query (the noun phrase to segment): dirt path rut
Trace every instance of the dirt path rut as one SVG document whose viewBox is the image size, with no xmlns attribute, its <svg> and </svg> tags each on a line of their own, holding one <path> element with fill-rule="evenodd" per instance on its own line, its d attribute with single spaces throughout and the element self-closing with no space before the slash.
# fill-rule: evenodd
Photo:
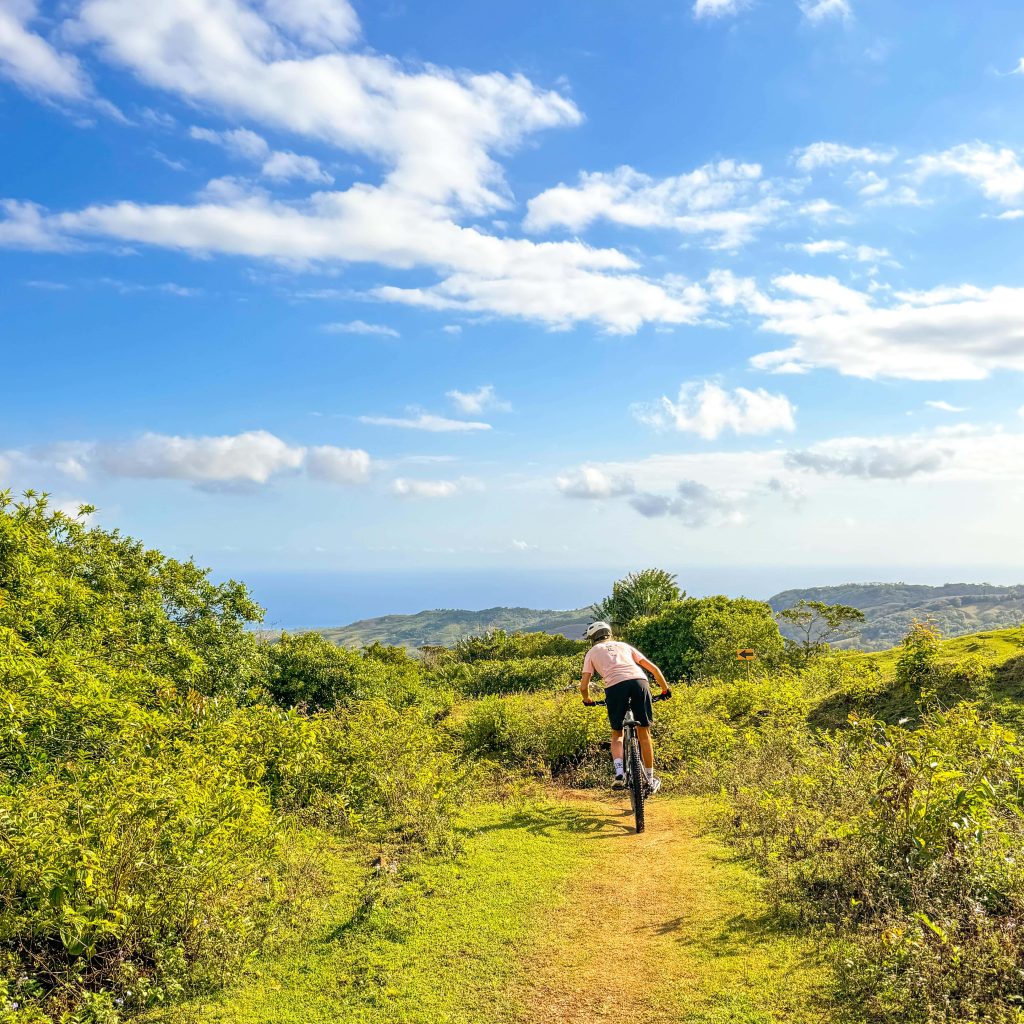
<svg viewBox="0 0 1024 1024">
<path fill-rule="evenodd" d="M 545 921 L 538 923 L 539 944 L 528 955 L 525 988 L 521 995 L 526 1024 L 601 1024 L 606 1021 L 628 1021 L 634 1024 L 765 1024 L 827 1021 L 830 1017 L 818 993 L 823 972 L 803 937 L 780 929 L 766 914 L 751 874 L 705 829 L 706 806 L 694 800 L 657 797 L 649 803 L 648 831 L 634 835 L 627 798 L 587 797 L 567 793 L 559 797 L 579 810 L 579 827 L 586 837 L 579 871 Z"/>
</svg>

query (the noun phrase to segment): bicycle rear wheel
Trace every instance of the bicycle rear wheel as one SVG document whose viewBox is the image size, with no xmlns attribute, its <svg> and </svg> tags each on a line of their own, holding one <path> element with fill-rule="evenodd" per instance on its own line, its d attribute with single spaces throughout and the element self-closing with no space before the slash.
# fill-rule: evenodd
<svg viewBox="0 0 1024 1024">
<path fill-rule="evenodd" d="M 643 832 L 645 828 L 645 809 L 646 781 L 645 770 L 641 759 L 639 742 L 634 732 L 630 739 L 627 750 L 630 799 L 635 820 L 635 827 L 638 834 Z"/>
</svg>

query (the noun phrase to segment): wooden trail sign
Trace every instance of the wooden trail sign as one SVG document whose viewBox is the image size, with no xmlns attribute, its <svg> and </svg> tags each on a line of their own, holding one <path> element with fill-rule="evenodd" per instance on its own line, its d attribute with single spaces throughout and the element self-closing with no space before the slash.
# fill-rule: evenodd
<svg viewBox="0 0 1024 1024">
<path fill-rule="evenodd" d="M 746 661 L 754 660 L 756 656 L 755 650 L 747 648 L 748 649 L 737 649 L 737 660 Z"/>
</svg>

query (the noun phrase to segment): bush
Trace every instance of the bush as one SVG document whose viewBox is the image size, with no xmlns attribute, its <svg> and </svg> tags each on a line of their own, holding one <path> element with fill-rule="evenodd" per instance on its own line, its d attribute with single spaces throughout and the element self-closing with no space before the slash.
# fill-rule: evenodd
<svg viewBox="0 0 1024 1024">
<path fill-rule="evenodd" d="M 284 634 L 267 649 L 267 685 L 274 700 L 283 707 L 305 706 L 312 710 L 333 708 L 369 698 L 386 698 L 396 705 L 406 702 L 415 696 L 420 680 L 418 664 L 400 649 L 376 644 L 360 653 L 336 646 L 318 633 L 309 632 L 295 635 Z"/>
<path fill-rule="evenodd" d="M 459 641 L 449 649 L 448 656 L 451 660 L 463 663 L 471 663 L 479 661 L 506 661 L 527 658 L 560 657 L 584 654 L 590 645 L 585 641 L 569 639 L 559 634 L 549 634 L 541 632 L 519 632 L 509 633 L 499 628 L 481 635 L 469 637 Z"/>
<path fill-rule="evenodd" d="M 656 615 L 635 620 L 626 631 L 625 638 L 659 666 L 670 680 L 710 678 L 735 679 L 748 670 L 736 658 L 737 648 L 753 648 L 758 656 L 757 671 L 777 665 L 782 659 L 784 643 L 769 604 L 744 598 L 735 599 L 719 596 L 672 602 Z"/>
<path fill-rule="evenodd" d="M 1016 1021 L 1021 965 L 1024 960 L 1024 880 L 1015 858 L 1024 837 L 1024 809 L 1021 804 L 1024 758 L 1013 732 L 980 718 L 975 708 L 964 704 L 953 711 L 928 714 L 914 731 L 867 719 L 832 737 L 817 739 L 804 730 L 774 734 L 737 759 L 732 779 L 737 812 L 734 821 L 737 837 L 773 877 L 777 898 L 804 918 L 840 924 L 852 938 L 838 966 L 846 995 L 874 1021 Z"/>
</svg>

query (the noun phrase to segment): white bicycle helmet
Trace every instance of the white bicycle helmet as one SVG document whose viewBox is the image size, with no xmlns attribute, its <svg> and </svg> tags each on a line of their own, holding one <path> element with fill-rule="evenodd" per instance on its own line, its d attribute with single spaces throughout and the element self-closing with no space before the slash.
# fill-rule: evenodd
<svg viewBox="0 0 1024 1024">
<path fill-rule="evenodd" d="M 599 620 L 590 624 L 585 631 L 584 638 L 588 640 L 601 640 L 611 636 L 612 631 L 609 623 Z"/>
</svg>

